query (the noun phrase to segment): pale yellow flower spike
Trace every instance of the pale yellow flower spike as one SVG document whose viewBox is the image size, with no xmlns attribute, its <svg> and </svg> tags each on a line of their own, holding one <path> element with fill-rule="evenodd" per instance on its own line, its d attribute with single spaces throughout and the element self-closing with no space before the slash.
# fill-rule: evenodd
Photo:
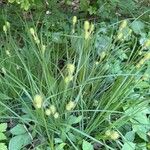
<svg viewBox="0 0 150 150">
<path fill-rule="evenodd" d="M 6 21 L 4 26 L 3 24 L 3 30 L 6 34 L 9 28 L 10 30 L 10 23 L 7 21 Z"/>
<path fill-rule="evenodd" d="M 117 38 L 119 40 L 121 40 L 123 37 L 123 33 L 119 32 L 121 33 L 118 33 Z"/>
<path fill-rule="evenodd" d="M 72 32 L 73 33 L 75 33 L 75 26 L 77 22 L 77 16 L 74 16 L 72 20 L 73 25 Z"/>
<path fill-rule="evenodd" d="M 44 45 L 42 45 L 41 48 L 43 54 L 45 54 L 46 46 Z"/>
<path fill-rule="evenodd" d="M 56 110 L 56 107 L 53 105 L 51 105 L 50 108 L 49 108 L 52 114 L 55 114 Z"/>
<path fill-rule="evenodd" d="M 59 118 L 59 113 L 57 111 L 54 115 L 54 118 L 57 119 Z"/>
<path fill-rule="evenodd" d="M 10 58 L 11 55 L 9 50 L 6 50 L 6 56 L 7 54 Z"/>
<path fill-rule="evenodd" d="M 148 48 L 150 45 L 150 39 L 146 41 L 144 45 L 144 48 Z"/>
<path fill-rule="evenodd" d="M 67 84 L 73 80 L 73 76 L 68 76 L 64 78 L 64 82 Z"/>
<path fill-rule="evenodd" d="M 113 132 L 111 130 L 107 130 L 105 133 L 106 136 L 109 137 L 111 136 L 111 132 Z"/>
<path fill-rule="evenodd" d="M 92 22 L 90 28 L 90 32 L 91 34 L 94 30 L 94 24 Z"/>
<path fill-rule="evenodd" d="M 6 25 L 8 29 L 10 28 L 10 24 L 7 20 L 6 22 Z"/>
<path fill-rule="evenodd" d="M 92 24 L 90 25 L 89 21 L 85 21 L 84 24 L 84 35 L 85 39 L 88 39 L 93 31 L 94 31 L 94 24 L 90 23 Z"/>
<path fill-rule="evenodd" d="M 85 39 L 88 39 L 90 35 L 90 33 L 89 32 L 85 32 Z"/>
<path fill-rule="evenodd" d="M 120 28 L 120 30 L 124 29 L 127 25 L 128 24 L 127 20 L 125 20 L 121 23 Z"/>
<path fill-rule="evenodd" d="M 6 33 L 7 32 L 7 28 L 5 24 L 3 27 L 3 31 Z"/>
<path fill-rule="evenodd" d="M 76 104 L 74 101 L 70 101 L 66 106 L 66 110 L 69 111 L 73 110 L 75 108 Z"/>
<path fill-rule="evenodd" d="M 2 73 L 6 74 L 6 70 L 3 66 L 2 69 L 1 67 Z"/>
<path fill-rule="evenodd" d="M 74 64 L 67 64 L 67 70 L 69 74 L 69 75 L 73 75 L 74 71 L 75 71 L 75 67 Z"/>
<path fill-rule="evenodd" d="M 35 108 L 40 109 L 41 108 L 43 103 L 43 99 L 42 95 L 37 94 L 37 95 L 34 96 L 33 103 Z"/>
<path fill-rule="evenodd" d="M 74 16 L 72 20 L 73 24 L 74 27 L 77 22 L 77 16 Z"/>
<path fill-rule="evenodd" d="M 110 134 L 110 138 L 113 140 L 115 140 L 119 139 L 120 136 L 118 132 L 116 131 L 112 131 L 111 136 Z"/>
<path fill-rule="evenodd" d="M 86 33 L 90 28 L 90 25 L 89 21 L 85 21 L 84 24 L 84 29 Z"/>
<path fill-rule="evenodd" d="M 35 36 L 35 32 L 33 28 L 30 28 L 29 30 L 32 35 Z"/>
<path fill-rule="evenodd" d="M 109 137 L 110 139 L 115 140 L 119 139 L 120 136 L 118 132 L 113 130 L 108 130 L 105 132 L 105 136 Z"/>
<path fill-rule="evenodd" d="M 34 41 L 37 43 L 35 44 L 40 44 L 40 41 L 38 37 L 35 32 L 34 28 L 30 28 L 29 30 L 34 39 Z"/>
<path fill-rule="evenodd" d="M 150 58 L 150 52 L 148 53 L 144 56 L 145 61 L 146 60 L 149 60 Z"/>
<path fill-rule="evenodd" d="M 40 41 L 37 36 L 34 36 L 34 41 L 35 39 L 36 44 L 40 44 Z"/>
<path fill-rule="evenodd" d="M 46 115 L 49 116 L 51 115 L 51 110 L 50 109 L 46 109 L 45 112 Z"/>
</svg>

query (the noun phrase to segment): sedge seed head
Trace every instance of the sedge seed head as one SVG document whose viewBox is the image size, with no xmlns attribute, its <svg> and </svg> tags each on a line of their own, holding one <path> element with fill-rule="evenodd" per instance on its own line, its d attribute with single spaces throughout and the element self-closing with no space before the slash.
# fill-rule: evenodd
<svg viewBox="0 0 150 150">
<path fill-rule="evenodd" d="M 111 132 L 113 132 L 111 130 L 107 130 L 105 133 L 106 136 L 109 137 L 111 136 Z"/>
<path fill-rule="evenodd" d="M 73 110 L 75 108 L 76 104 L 74 101 L 70 101 L 66 106 L 66 110 L 69 111 Z"/>
<path fill-rule="evenodd" d="M 143 52 L 141 51 L 140 50 L 138 54 L 141 55 L 142 55 Z"/>
<path fill-rule="evenodd" d="M 33 103 L 35 108 L 40 109 L 42 107 L 43 101 L 43 96 L 38 94 L 36 95 L 35 95 L 33 99 Z"/>
<path fill-rule="evenodd" d="M 9 50 L 6 50 L 6 56 L 7 54 L 10 58 L 11 55 Z"/>
<path fill-rule="evenodd" d="M 123 38 L 123 33 L 121 32 L 119 32 L 117 36 L 118 41 L 119 40 Z"/>
<path fill-rule="evenodd" d="M 3 25 L 3 30 L 6 34 L 7 31 L 7 29 L 6 25 Z"/>
<path fill-rule="evenodd" d="M 127 20 L 125 20 L 121 23 L 120 28 L 120 30 L 124 29 L 127 25 L 128 24 Z"/>
<path fill-rule="evenodd" d="M 6 25 L 9 30 L 10 28 L 10 24 L 7 20 L 6 22 Z"/>
<path fill-rule="evenodd" d="M 144 58 L 140 60 L 139 64 L 142 65 L 145 63 L 146 59 Z"/>
<path fill-rule="evenodd" d="M 150 39 L 148 40 L 144 43 L 144 47 L 147 48 L 150 46 Z"/>
<path fill-rule="evenodd" d="M 34 28 L 30 28 L 29 30 L 32 35 L 34 36 L 35 35 L 35 31 Z"/>
<path fill-rule="evenodd" d="M 51 105 L 50 108 L 49 108 L 52 114 L 55 114 L 56 110 L 56 107 L 53 105 Z"/>
<path fill-rule="evenodd" d="M 67 84 L 73 80 L 73 76 L 68 76 L 64 78 L 64 82 Z"/>
<path fill-rule="evenodd" d="M 41 48 L 43 55 L 45 53 L 46 47 L 45 45 L 42 45 Z"/>
<path fill-rule="evenodd" d="M 34 39 L 36 44 L 40 44 L 40 41 L 37 36 L 34 36 Z"/>
<path fill-rule="evenodd" d="M 150 131 L 148 131 L 147 134 L 150 138 Z"/>
<path fill-rule="evenodd" d="M 138 63 L 136 66 L 137 69 L 141 67 L 142 66 Z"/>
<path fill-rule="evenodd" d="M 144 60 L 149 60 L 150 58 L 150 52 L 146 54 L 145 53 Z"/>
<path fill-rule="evenodd" d="M 112 131 L 110 137 L 112 140 L 116 140 L 119 139 L 120 136 L 118 132 L 116 131 Z"/>
<path fill-rule="evenodd" d="M 131 35 L 132 31 L 132 29 L 129 29 L 129 35 Z"/>
<path fill-rule="evenodd" d="M 69 105 L 67 103 L 66 108 L 66 110 L 69 111 L 71 111 L 71 109 Z"/>
<path fill-rule="evenodd" d="M 59 113 L 57 111 L 54 115 L 54 118 L 57 119 L 59 118 Z"/>
<path fill-rule="evenodd" d="M 74 108 L 76 105 L 77 104 L 73 101 L 71 101 L 67 104 L 72 108 Z"/>
<path fill-rule="evenodd" d="M 72 23 L 73 21 L 73 25 L 75 25 L 77 22 L 77 16 L 73 16 Z"/>
<path fill-rule="evenodd" d="M 85 21 L 84 24 L 84 29 L 86 33 L 90 28 L 90 25 L 89 21 Z"/>
<path fill-rule="evenodd" d="M 86 40 L 89 39 L 90 35 L 90 32 L 86 31 L 84 36 Z"/>
<path fill-rule="evenodd" d="M 90 32 L 91 34 L 94 30 L 94 24 L 92 22 L 90 28 Z"/>
<path fill-rule="evenodd" d="M 16 69 L 19 70 L 21 67 L 18 65 L 16 65 Z"/>
<path fill-rule="evenodd" d="M 143 81 L 144 79 L 144 81 L 149 79 L 149 75 L 146 73 L 145 73 L 142 78 Z"/>
<path fill-rule="evenodd" d="M 46 115 L 49 116 L 51 115 L 51 110 L 50 109 L 46 109 L 45 112 Z"/>
<path fill-rule="evenodd" d="M 99 65 L 99 61 L 97 61 L 96 60 L 95 65 Z"/>
<path fill-rule="evenodd" d="M 67 64 L 67 70 L 70 76 L 71 75 L 74 73 L 75 69 L 75 68 L 74 64 Z"/>
<path fill-rule="evenodd" d="M 104 59 L 106 55 L 106 52 L 103 51 L 101 54 L 101 59 Z"/>
<path fill-rule="evenodd" d="M 3 74 L 6 74 L 6 70 L 3 66 L 1 69 L 1 70 Z"/>
</svg>

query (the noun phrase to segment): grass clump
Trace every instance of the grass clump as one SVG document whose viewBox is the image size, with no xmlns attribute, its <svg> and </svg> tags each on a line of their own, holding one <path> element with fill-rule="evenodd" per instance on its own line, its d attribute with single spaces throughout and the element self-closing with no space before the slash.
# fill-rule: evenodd
<svg viewBox="0 0 150 150">
<path fill-rule="evenodd" d="M 144 76 L 150 68 L 148 44 L 143 45 L 137 42 L 137 34 L 134 33 L 129 23 L 125 20 L 120 26 L 111 27 L 107 27 L 102 24 L 95 26 L 87 20 L 83 23 L 79 21 L 74 16 L 72 30 L 70 28 L 70 34 L 60 33 L 54 33 L 50 31 L 43 25 L 40 29 L 24 23 L 24 33 L 20 34 L 17 32 L 10 32 L 10 30 L 4 30 L 6 35 L 1 38 L 4 44 L 1 44 L 0 59 L 1 76 L 0 81 L 0 92 L 1 120 L 9 122 L 12 120 L 13 127 L 25 131 L 18 134 L 15 132 L 10 132 L 17 140 L 12 140 L 10 135 L 10 141 L 9 146 L 11 150 L 16 141 L 21 142 L 19 149 L 23 148 L 25 149 L 29 148 L 45 150 L 45 149 L 52 150 L 63 149 L 67 150 L 76 149 L 90 150 L 95 149 L 122 149 L 127 146 L 131 148 L 139 147 L 139 143 L 136 144 L 136 140 L 140 139 L 144 144 L 148 144 L 147 132 L 149 131 L 149 120 L 147 116 L 148 112 L 149 100 L 149 76 Z M 25 137 L 28 142 L 23 142 L 18 140 L 18 136 Z M 141 117 L 143 120 L 144 128 L 140 122 Z M 132 139 L 128 138 L 132 135 Z"/>
</svg>

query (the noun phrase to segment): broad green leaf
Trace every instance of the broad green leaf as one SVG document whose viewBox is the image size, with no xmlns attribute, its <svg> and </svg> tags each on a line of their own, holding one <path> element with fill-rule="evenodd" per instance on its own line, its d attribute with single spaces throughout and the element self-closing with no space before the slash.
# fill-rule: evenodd
<svg viewBox="0 0 150 150">
<path fill-rule="evenodd" d="M 126 140 L 131 141 L 129 142 L 133 142 L 135 138 L 135 132 L 134 131 L 131 131 L 127 132 L 125 136 Z"/>
<path fill-rule="evenodd" d="M 118 32 L 118 37 L 119 35 L 119 34 L 123 34 L 124 35 L 120 38 L 118 39 L 122 41 L 123 40 L 127 41 L 130 40 L 131 34 L 131 30 L 128 26 L 122 29 L 122 30 Z"/>
<path fill-rule="evenodd" d="M 91 143 L 88 142 L 84 140 L 83 139 L 82 150 L 94 150 L 94 149 Z"/>
<path fill-rule="evenodd" d="M 131 121 L 133 125 L 132 124 L 133 131 L 137 133 L 138 134 L 140 138 L 145 139 L 143 140 L 148 141 L 147 137 L 147 133 L 150 129 L 150 124 L 149 120 L 146 115 L 145 113 L 144 115 L 144 111 L 140 111 L 142 112 L 138 112 L 134 117 L 134 119 L 131 119 Z"/>
<path fill-rule="evenodd" d="M 124 59 L 128 59 L 128 57 L 125 52 L 126 51 L 120 50 L 116 52 L 118 57 L 123 61 Z"/>
<path fill-rule="evenodd" d="M 147 131 L 144 127 L 140 126 L 133 126 L 133 130 L 138 134 L 138 136 L 146 141 L 148 141 L 147 136 Z"/>
<path fill-rule="evenodd" d="M 5 143 L 0 143 L 0 150 L 7 150 L 7 147 Z"/>
<path fill-rule="evenodd" d="M 21 3 L 21 8 L 27 11 L 29 9 L 30 5 L 29 1 L 27 0 L 23 1 Z"/>
<path fill-rule="evenodd" d="M 7 127 L 7 123 L 1 123 L 0 126 L 0 132 L 5 132 Z"/>
<path fill-rule="evenodd" d="M 77 117 L 75 118 L 77 119 L 75 119 L 73 124 L 79 123 L 82 119 L 83 118 L 82 115 Z"/>
<path fill-rule="evenodd" d="M 62 143 L 58 145 L 58 147 L 57 145 L 55 149 L 58 150 L 64 150 L 64 145 L 65 147 L 66 143 Z"/>
<path fill-rule="evenodd" d="M 0 133 L 0 141 L 5 140 L 7 139 L 4 133 Z"/>
<path fill-rule="evenodd" d="M 10 139 L 9 146 L 9 150 L 21 150 L 22 147 L 24 142 L 22 136 L 23 135 L 20 135 L 16 136 Z"/>
<path fill-rule="evenodd" d="M 150 130 L 150 125 L 149 127 L 150 123 L 149 120 L 143 110 L 142 110 L 135 115 L 135 119 L 145 127 L 149 128 Z M 146 109 L 145 107 L 144 109 Z"/>
<path fill-rule="evenodd" d="M 19 135 L 23 134 L 27 132 L 23 125 L 19 124 L 17 125 L 9 131 L 14 135 Z"/>
<path fill-rule="evenodd" d="M 82 119 L 82 116 L 77 117 L 72 115 L 70 116 L 69 116 L 68 120 L 68 124 L 70 124 L 70 125 L 79 123 Z"/>
<path fill-rule="evenodd" d="M 80 0 L 80 7 L 82 11 L 87 11 L 87 10 L 89 6 L 89 0 Z"/>
<path fill-rule="evenodd" d="M 135 143 L 130 142 L 126 142 L 123 146 L 121 150 L 135 150 Z"/>
<path fill-rule="evenodd" d="M 144 24 L 143 22 L 139 21 L 134 21 L 131 25 L 132 30 L 137 34 L 141 33 L 141 30 L 143 30 L 145 25 Z"/>
<path fill-rule="evenodd" d="M 61 33 L 59 32 L 54 32 L 52 35 L 52 41 L 56 43 L 61 43 L 62 41 L 61 37 Z"/>
<path fill-rule="evenodd" d="M 97 12 L 97 8 L 95 7 L 90 6 L 88 9 L 89 14 L 92 15 L 96 14 Z"/>
<path fill-rule="evenodd" d="M 104 35 L 102 36 L 97 35 L 95 46 L 97 50 L 98 55 L 109 46 L 112 40 L 110 37 Z"/>
<path fill-rule="evenodd" d="M 136 150 L 149 150 L 150 149 L 149 144 L 145 143 L 139 143 L 137 144 L 136 145 Z"/>
<path fill-rule="evenodd" d="M 71 140 L 71 141 L 76 142 L 76 135 L 72 134 L 74 133 L 68 132 L 68 135 Z"/>
<path fill-rule="evenodd" d="M 65 129 L 61 132 L 61 136 L 60 137 L 62 139 L 62 141 L 66 141 L 66 132 L 68 132 L 70 130 L 70 128 L 69 129 Z M 64 130 L 65 130 L 65 131 Z M 67 130 L 67 131 L 66 130 Z"/>
<path fill-rule="evenodd" d="M 22 148 L 23 147 L 31 143 L 31 139 L 29 135 L 26 133 L 27 134 L 18 135 L 12 138 L 11 139 L 9 143 L 9 150 L 21 150 Z"/>
<path fill-rule="evenodd" d="M 117 60 L 115 62 L 110 64 L 110 68 L 112 73 L 115 74 L 123 73 L 122 72 L 120 62 L 121 61 Z"/>
<path fill-rule="evenodd" d="M 55 140 L 54 138 L 55 144 L 62 143 L 63 143 L 63 140 L 59 138 L 55 138 Z"/>
<path fill-rule="evenodd" d="M 140 82 L 137 86 L 137 88 L 143 89 L 150 88 L 150 84 L 147 82 L 144 81 Z"/>
<path fill-rule="evenodd" d="M 22 136 L 24 140 L 23 146 L 30 144 L 32 142 L 31 139 L 30 135 L 27 133 L 23 134 Z"/>
</svg>

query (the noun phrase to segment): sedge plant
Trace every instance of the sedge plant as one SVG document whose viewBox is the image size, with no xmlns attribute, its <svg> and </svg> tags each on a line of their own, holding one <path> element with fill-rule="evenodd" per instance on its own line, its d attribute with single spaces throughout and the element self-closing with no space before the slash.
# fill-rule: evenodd
<svg viewBox="0 0 150 150">
<path fill-rule="evenodd" d="M 4 35 L 2 38 L 5 44 L 0 46 L 0 66 L 1 70 L 0 75 L 0 106 L 2 109 L 0 118 L 3 120 L 13 119 L 15 124 L 19 123 L 26 126 L 31 136 L 31 141 L 28 145 L 34 145 L 34 148 L 41 149 L 49 149 L 54 150 L 60 147 L 65 150 L 82 149 L 86 150 L 85 143 L 90 145 L 92 150 L 96 144 L 103 149 L 121 149 L 123 140 L 126 140 L 121 128 L 128 124 L 130 119 L 137 113 L 137 110 L 126 112 L 129 107 L 134 107 L 140 104 L 140 100 L 131 101 L 131 97 L 136 87 L 141 80 L 142 75 L 141 73 L 142 67 L 150 58 L 148 52 L 146 57 L 142 58 L 138 56 L 138 52 L 143 48 L 136 49 L 136 44 L 129 52 L 126 48 L 129 43 L 124 41 L 123 35 L 119 36 L 115 32 L 111 36 L 111 40 L 110 44 L 104 47 L 103 51 L 98 52 L 95 46 L 97 39 L 97 28 L 87 20 L 78 27 L 79 22 L 75 16 L 73 20 L 72 31 L 70 28 L 70 35 L 64 34 L 60 34 L 61 42 L 54 42 L 51 35 L 54 33 L 43 26 L 40 29 L 35 26 L 30 26 L 24 22 L 24 33 L 20 34 L 16 32 L 10 32 L 11 25 L 7 23 L 4 28 Z M 120 61 L 120 67 L 123 72 L 113 73 L 115 68 L 110 66 L 116 62 L 120 51 L 122 51 L 129 56 L 124 61 Z M 125 21 L 121 26 L 123 28 L 128 25 Z M 141 106 L 138 111 L 142 110 Z M 141 59 L 138 64 L 138 59 Z M 26 145 L 21 145 L 25 147 Z"/>
</svg>

